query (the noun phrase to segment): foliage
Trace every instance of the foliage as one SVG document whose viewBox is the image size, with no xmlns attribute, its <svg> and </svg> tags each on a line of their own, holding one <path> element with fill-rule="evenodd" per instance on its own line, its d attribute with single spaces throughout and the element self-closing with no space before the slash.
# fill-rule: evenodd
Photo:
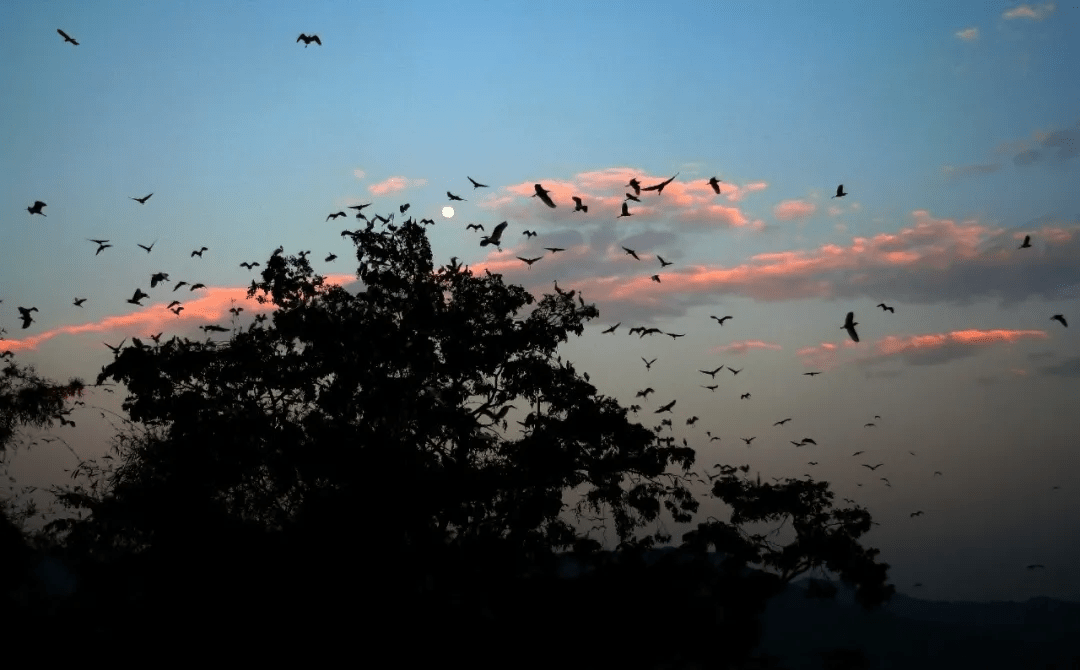
<svg viewBox="0 0 1080 670">
<path fill-rule="evenodd" d="M 86 518 L 51 523 L 51 537 L 80 567 L 95 610 L 112 612 L 134 626 L 167 614 L 178 602 L 202 594 L 219 602 L 206 616 L 265 635 L 266 617 L 296 611 L 311 626 L 349 625 L 330 601 L 362 602 L 380 612 L 381 631 L 390 632 L 426 621 L 452 644 L 486 629 L 487 648 L 508 650 L 553 633 L 568 611 L 580 611 L 597 630 L 615 640 L 640 627 L 672 636 L 715 636 L 722 620 L 728 646 L 683 653 L 714 668 L 748 654 L 757 636 L 755 621 L 768 597 L 797 575 L 823 563 L 859 585 L 866 606 L 888 597 L 884 570 L 856 541 L 870 526 L 865 510 L 829 510 L 827 485 L 792 480 L 780 487 L 751 486 L 726 469 L 711 490 L 735 510 L 730 523 L 700 523 L 671 558 L 647 567 L 644 552 L 670 536 L 638 533 L 667 512 L 678 522 L 690 522 L 700 503 L 686 486 L 695 453 L 631 421 L 616 399 L 605 397 L 556 350 L 599 312 L 575 292 L 558 289 L 540 299 L 488 272 L 478 276 L 455 262 L 435 268 L 424 228 L 410 220 L 400 226 L 343 232 L 355 241 L 361 291 L 331 285 L 312 271 L 305 252 L 287 258 L 279 247 L 248 294 L 274 310 L 220 342 L 176 338 L 151 346 L 135 338 L 98 377 L 125 383 L 124 409 L 142 430 L 117 442 L 118 465 L 92 487 L 56 491 L 66 507 L 90 511 Z M 610 519 L 620 540 L 618 555 L 606 554 L 562 516 L 566 513 Z M 780 549 L 739 529 L 743 523 L 789 517 L 797 530 L 796 543 Z M 556 578 L 556 553 L 571 549 L 592 571 L 579 581 Z M 664 658 L 665 650 L 624 652 L 630 666 Z M 705 552 L 712 546 L 727 555 L 720 571 L 711 566 Z M 778 569 L 780 575 L 744 572 L 754 562 Z M 522 431 L 508 430 L 519 414 Z"/>
</svg>

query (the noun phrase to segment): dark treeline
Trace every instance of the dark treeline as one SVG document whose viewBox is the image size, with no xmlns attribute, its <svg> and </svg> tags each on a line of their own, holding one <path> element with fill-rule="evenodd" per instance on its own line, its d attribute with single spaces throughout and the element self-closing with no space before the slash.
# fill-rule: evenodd
<svg viewBox="0 0 1080 670">
<path fill-rule="evenodd" d="M 887 567 L 857 541 L 871 526 L 871 515 L 861 507 L 833 509 L 827 483 L 789 479 L 774 485 L 746 478 L 747 467 L 720 466 L 706 494 L 732 506 L 732 519 L 700 521 L 662 561 L 646 567 L 644 552 L 673 538 L 651 529 L 664 509 L 679 523 L 694 522 L 701 494 L 690 491 L 696 452 L 636 423 L 616 400 L 603 395 L 555 351 L 599 312 L 573 291 L 559 289 L 539 299 L 491 274 L 478 276 L 456 263 L 435 268 L 424 227 L 411 221 L 353 232 L 361 289 L 355 293 L 322 282 L 305 257 L 273 252 L 248 293 L 275 311 L 216 339 L 143 341 L 133 336 L 96 380 L 123 383 L 128 424 L 116 437 L 108 462 L 80 465 L 85 482 L 53 490 L 71 516 L 53 521 L 40 533 L 25 532 L 5 513 L 1 551 L 15 560 L 3 572 L 6 607 L 21 612 L 14 630 L 24 640 L 121 635 L 149 641 L 265 650 L 317 646 L 375 660 L 392 651 L 397 665 L 453 659 L 479 666 L 638 667 L 746 667 L 760 634 L 759 621 L 766 602 L 794 577 L 824 566 L 852 585 L 867 609 L 888 600 Z M 60 385 L 38 378 L 9 359 L 0 392 L 4 444 L 10 445 L 17 424 L 43 426 L 61 417 L 81 382 Z M 34 575 L 44 555 L 56 556 L 76 578 L 73 594 L 50 598 Z M 784 547 L 742 529 L 758 521 L 791 523 L 797 539 Z M 579 579 L 558 579 L 557 556 L 567 551 L 593 570 Z M 620 538 L 615 555 L 578 529 L 600 525 Z M 570 490 L 584 491 L 579 500 L 563 505 Z M 718 568 L 706 560 L 712 551 L 725 558 Z M 523 431 L 508 430 L 520 413 Z"/>
</svg>

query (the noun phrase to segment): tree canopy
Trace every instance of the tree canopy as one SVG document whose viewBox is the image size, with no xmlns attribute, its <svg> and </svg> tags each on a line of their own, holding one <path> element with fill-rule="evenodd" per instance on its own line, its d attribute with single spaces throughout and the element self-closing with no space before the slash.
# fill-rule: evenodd
<svg viewBox="0 0 1080 670">
<path fill-rule="evenodd" d="M 315 275 L 305 256 L 275 251 L 247 294 L 273 310 L 219 341 L 175 338 L 151 346 L 136 337 L 97 378 L 123 382 L 128 392 L 123 407 L 139 430 L 117 438 L 117 467 L 97 472 L 101 487 L 57 490 L 63 504 L 91 512 L 85 520 L 55 520 L 47 530 L 87 567 L 87 590 L 113 603 L 114 611 L 158 612 L 197 591 L 222 602 L 244 602 L 251 627 L 269 611 L 320 612 L 319 626 L 346 625 L 327 603 L 338 598 L 378 608 L 387 630 L 427 621 L 452 640 L 483 632 L 465 611 L 486 621 L 489 649 L 554 633 L 557 612 L 576 607 L 599 629 L 619 635 L 644 624 L 677 637 L 695 630 L 713 637 L 721 620 L 733 649 L 689 654 L 698 659 L 745 656 L 753 645 L 753 618 L 782 584 L 817 566 L 826 566 L 857 586 L 858 599 L 868 608 L 887 600 L 886 569 L 857 540 L 871 525 L 864 509 L 832 510 L 828 484 L 791 480 L 777 486 L 750 482 L 726 466 L 712 483 L 711 494 L 733 507 L 730 523 L 711 518 L 686 535 L 678 556 L 646 569 L 641 552 L 671 537 L 648 529 L 666 510 L 676 522 L 691 523 L 700 503 L 688 486 L 696 452 L 634 422 L 617 400 L 602 394 L 556 350 L 599 312 L 576 292 L 559 289 L 540 298 L 492 273 L 476 274 L 455 262 L 435 268 L 425 229 L 410 219 L 402 225 L 345 232 L 355 241 L 360 289 L 353 292 Z M 568 518 L 610 520 L 620 540 L 617 555 L 606 553 Z M 747 523 L 791 519 L 797 540 L 783 548 L 740 528 Z M 570 550 L 594 569 L 580 580 L 556 579 L 557 554 Z M 758 563 L 777 572 L 747 579 L 745 567 Z M 718 571 L 706 561 L 710 549 L 726 558 Z"/>
</svg>

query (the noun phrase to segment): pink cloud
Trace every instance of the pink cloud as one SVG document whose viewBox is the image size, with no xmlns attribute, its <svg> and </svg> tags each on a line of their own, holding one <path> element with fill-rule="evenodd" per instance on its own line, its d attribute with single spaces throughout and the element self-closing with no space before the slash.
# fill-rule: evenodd
<svg viewBox="0 0 1080 670">
<path fill-rule="evenodd" d="M 1003 13 L 1003 18 L 1007 19 L 1026 18 L 1036 20 L 1041 20 L 1047 17 L 1054 11 L 1056 7 L 1054 3 L 1045 3 L 1040 5 L 1034 6 L 1024 4 Z"/>
<path fill-rule="evenodd" d="M 800 200 L 787 200 L 775 205 L 773 211 L 774 217 L 779 220 L 790 220 L 798 218 L 806 218 L 814 214 L 818 207 L 813 203 Z"/>
<path fill-rule="evenodd" d="M 221 287 L 210 287 L 198 290 L 197 297 L 185 300 L 183 295 L 177 294 L 166 301 L 155 302 L 128 314 L 107 317 L 95 322 L 73 325 L 64 325 L 17 340 L 13 339 L 0 341 L 0 347 L 14 351 L 25 351 L 36 350 L 40 344 L 61 335 L 77 335 L 100 333 L 115 337 L 125 338 L 133 336 L 144 339 L 159 332 L 181 335 L 196 326 L 231 318 L 230 307 L 241 307 L 246 314 L 269 312 L 275 308 L 271 303 L 261 304 L 254 298 L 247 298 L 247 288 Z M 355 275 L 337 274 L 324 277 L 327 284 L 342 285 L 357 281 Z M 180 300 L 183 308 L 178 316 L 165 307 L 174 299 Z"/>
<path fill-rule="evenodd" d="M 888 336 L 877 341 L 874 346 L 881 355 L 889 356 L 917 351 L 924 351 L 943 348 L 951 345 L 966 346 L 980 346 L 1001 343 L 1010 343 L 1025 339 L 1044 339 L 1048 337 L 1045 331 L 1022 331 L 1001 329 L 986 331 L 972 329 L 939 334 L 916 335 L 904 337 Z"/>
<path fill-rule="evenodd" d="M 761 349 L 774 350 L 782 350 L 781 345 L 755 340 L 747 341 L 735 342 L 716 348 L 715 351 L 719 353 L 729 353 L 744 354 L 751 350 Z"/>
<path fill-rule="evenodd" d="M 402 191 L 411 187 L 421 186 L 426 183 L 426 179 L 408 179 L 402 176 L 393 176 L 381 182 L 370 185 L 368 188 L 371 193 L 375 195 L 384 195 L 389 193 Z"/>
</svg>

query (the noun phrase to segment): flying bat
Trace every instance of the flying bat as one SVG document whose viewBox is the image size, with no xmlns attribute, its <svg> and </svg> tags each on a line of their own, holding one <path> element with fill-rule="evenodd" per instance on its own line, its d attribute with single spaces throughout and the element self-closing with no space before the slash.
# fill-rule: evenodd
<svg viewBox="0 0 1080 670">
<path fill-rule="evenodd" d="M 662 194 L 662 190 L 675 179 L 679 175 L 677 174 L 665 181 L 655 185 L 647 187 L 640 189 L 643 191 L 650 191 L 654 190 L 657 191 L 658 195 Z"/>
<path fill-rule="evenodd" d="M 851 338 L 857 343 L 860 341 L 854 327 L 859 324 L 853 321 L 853 312 L 849 312 L 846 317 L 845 324 L 841 328 L 846 330 Z"/>
<path fill-rule="evenodd" d="M 539 197 L 545 204 L 551 208 L 555 208 L 556 204 L 552 200 L 549 195 L 550 191 L 543 188 L 541 184 L 538 183 L 534 185 L 535 192 L 532 197 Z"/>
</svg>

